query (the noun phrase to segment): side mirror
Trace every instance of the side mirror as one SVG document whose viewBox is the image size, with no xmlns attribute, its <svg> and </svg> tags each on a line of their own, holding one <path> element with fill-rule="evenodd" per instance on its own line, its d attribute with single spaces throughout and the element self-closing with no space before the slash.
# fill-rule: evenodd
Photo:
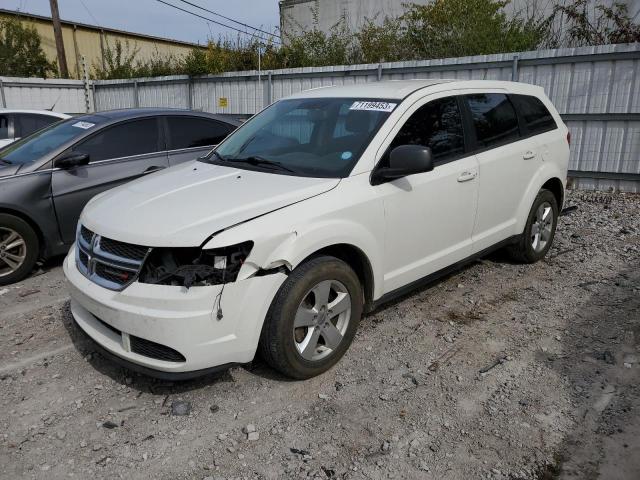
<svg viewBox="0 0 640 480">
<path fill-rule="evenodd" d="M 72 151 L 61 157 L 57 159 L 55 163 L 55 167 L 65 169 L 69 169 L 80 166 L 88 164 L 90 159 L 89 154 L 82 152 L 74 152 Z"/>
<path fill-rule="evenodd" d="M 372 184 L 377 185 L 385 182 L 415 174 L 428 172 L 434 169 L 434 165 L 432 152 L 430 148 L 419 145 L 402 145 L 393 149 L 390 154 L 389 161 L 389 167 L 379 168 L 374 174 L 372 178 Z"/>
</svg>

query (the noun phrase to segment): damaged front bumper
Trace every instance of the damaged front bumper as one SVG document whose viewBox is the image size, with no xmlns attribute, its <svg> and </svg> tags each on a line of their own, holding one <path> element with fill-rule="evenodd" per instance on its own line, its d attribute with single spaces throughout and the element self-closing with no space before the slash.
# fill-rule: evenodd
<svg viewBox="0 0 640 480">
<path fill-rule="evenodd" d="M 281 272 L 248 278 L 224 285 L 193 287 L 189 289 L 180 286 L 154 285 L 135 282 L 122 291 L 108 290 L 87 279 L 76 267 L 74 246 L 64 262 L 64 271 L 70 285 L 71 297 L 71 311 L 76 322 L 84 332 L 106 351 L 146 374 L 166 378 L 168 374 L 189 377 L 207 373 L 217 367 L 252 361 L 255 354 L 262 326 L 272 300 L 287 276 Z"/>
</svg>

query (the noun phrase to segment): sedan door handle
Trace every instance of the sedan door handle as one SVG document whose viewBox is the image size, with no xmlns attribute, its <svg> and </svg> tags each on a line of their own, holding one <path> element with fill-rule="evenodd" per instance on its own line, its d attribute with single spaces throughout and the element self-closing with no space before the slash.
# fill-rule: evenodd
<svg viewBox="0 0 640 480">
<path fill-rule="evenodd" d="M 467 171 L 463 173 L 458 177 L 457 181 L 461 183 L 466 182 L 472 180 L 477 177 L 477 172 L 473 171 Z"/>
<path fill-rule="evenodd" d="M 152 173 L 157 171 L 162 170 L 167 167 L 161 166 L 151 166 L 144 170 L 143 174 L 145 174 Z"/>
<path fill-rule="evenodd" d="M 531 151 L 528 151 L 523 154 L 523 158 L 524 160 L 528 160 L 532 159 L 536 157 L 536 155 L 535 153 Z"/>
</svg>

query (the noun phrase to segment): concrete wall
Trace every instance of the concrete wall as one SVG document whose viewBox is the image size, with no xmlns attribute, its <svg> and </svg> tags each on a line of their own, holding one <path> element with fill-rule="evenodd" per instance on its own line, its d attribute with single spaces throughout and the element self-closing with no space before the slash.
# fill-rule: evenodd
<svg viewBox="0 0 640 480">
<path fill-rule="evenodd" d="M 144 60 L 150 58 L 156 51 L 163 55 L 184 56 L 196 45 L 182 42 L 128 33 L 80 24 L 68 22 L 63 22 L 62 26 L 65 51 L 69 73 L 72 78 L 82 78 L 81 56 L 85 56 L 88 67 L 91 71 L 94 65 L 102 66 L 103 50 L 109 46 L 113 47 L 117 40 L 129 43 L 130 51 L 139 50 L 137 58 Z M 29 15 L 18 15 L 4 11 L 0 11 L 0 18 L 17 18 L 26 24 L 34 26 L 41 39 L 41 44 L 46 55 L 51 61 L 57 62 L 57 53 L 51 20 L 45 17 Z"/>
<path fill-rule="evenodd" d="M 281 0 L 280 5 L 280 16 L 282 32 L 286 35 L 310 28 L 314 25 L 312 9 L 318 6 L 318 27 L 326 32 L 344 16 L 352 30 L 358 30 L 366 18 L 375 19 L 380 23 L 386 16 L 393 17 L 401 16 L 405 12 L 404 3 L 414 3 L 423 5 L 431 2 L 431 0 L 303 0 Z M 513 0 L 506 8 L 507 13 L 511 14 L 515 12 L 526 13 L 534 13 L 546 16 L 552 13 L 555 4 L 564 4 L 568 0 Z M 591 2 L 590 11 L 596 3 L 610 5 L 615 2 L 626 4 L 631 15 L 640 15 L 640 0 L 599 0 Z"/>
</svg>

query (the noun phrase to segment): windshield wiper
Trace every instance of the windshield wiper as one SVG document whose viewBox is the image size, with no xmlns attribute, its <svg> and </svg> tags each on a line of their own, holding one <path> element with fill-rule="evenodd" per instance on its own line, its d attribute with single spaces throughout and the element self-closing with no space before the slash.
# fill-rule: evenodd
<svg viewBox="0 0 640 480">
<path fill-rule="evenodd" d="M 273 167 L 277 169 L 293 173 L 295 173 L 295 171 L 279 162 L 274 161 L 258 156 L 249 156 L 251 157 L 241 158 L 225 159 L 229 163 L 244 163 L 255 166 L 262 166 Z"/>
<path fill-rule="evenodd" d="M 3 158 L 0 158 L 0 162 L 5 164 L 10 165 L 13 163 Z"/>
</svg>

